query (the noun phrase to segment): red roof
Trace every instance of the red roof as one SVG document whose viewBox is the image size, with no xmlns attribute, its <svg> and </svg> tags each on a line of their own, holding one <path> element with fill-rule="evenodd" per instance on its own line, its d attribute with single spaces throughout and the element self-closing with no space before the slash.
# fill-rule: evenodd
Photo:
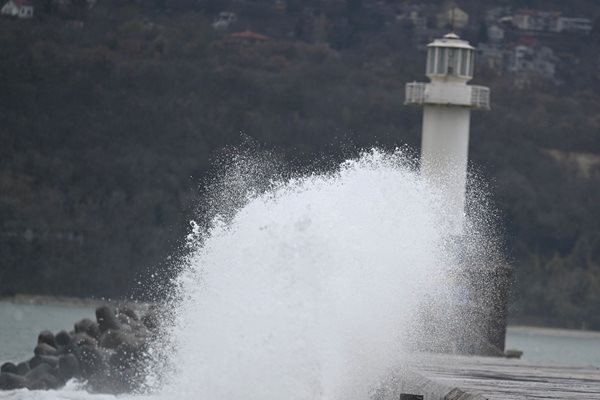
<svg viewBox="0 0 600 400">
<path fill-rule="evenodd" d="M 522 36 L 516 41 L 519 43 L 530 47 L 535 46 L 538 42 L 539 41 L 535 38 L 530 36 Z"/>
<path fill-rule="evenodd" d="M 270 39 L 269 37 L 255 32 L 249 31 L 245 31 L 243 32 L 235 32 L 227 35 L 226 37 L 227 39 L 240 40 L 266 41 Z"/>
</svg>

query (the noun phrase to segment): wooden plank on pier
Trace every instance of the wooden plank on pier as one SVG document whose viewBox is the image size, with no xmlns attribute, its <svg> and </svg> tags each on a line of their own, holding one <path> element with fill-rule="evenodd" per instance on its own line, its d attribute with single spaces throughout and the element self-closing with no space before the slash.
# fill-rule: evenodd
<svg viewBox="0 0 600 400">
<path fill-rule="evenodd" d="M 572 366 L 532 363 L 521 360 L 487 357 L 475 357 L 451 355 L 418 355 L 413 362 L 412 369 L 423 376 L 446 387 L 456 387 L 473 394 L 479 394 L 484 398 L 491 400 L 535 399 L 586 400 L 600 400 L 600 368 L 591 366 Z"/>
</svg>

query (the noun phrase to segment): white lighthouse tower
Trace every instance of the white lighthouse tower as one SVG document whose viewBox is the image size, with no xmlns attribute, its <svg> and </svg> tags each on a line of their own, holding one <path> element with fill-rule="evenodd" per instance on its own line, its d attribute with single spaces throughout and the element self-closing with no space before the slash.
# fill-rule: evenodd
<svg viewBox="0 0 600 400">
<path fill-rule="evenodd" d="M 440 189 L 448 208 L 448 222 L 452 230 L 457 234 L 462 234 L 465 211 L 465 194 L 467 170 L 470 117 L 470 109 L 489 109 L 490 88 L 466 84 L 473 77 L 474 49 L 467 41 L 462 40 L 453 32 L 428 44 L 426 74 L 431 83 L 419 83 L 415 82 L 406 84 L 405 104 L 416 104 L 424 106 L 422 134 L 421 174 Z"/>
</svg>

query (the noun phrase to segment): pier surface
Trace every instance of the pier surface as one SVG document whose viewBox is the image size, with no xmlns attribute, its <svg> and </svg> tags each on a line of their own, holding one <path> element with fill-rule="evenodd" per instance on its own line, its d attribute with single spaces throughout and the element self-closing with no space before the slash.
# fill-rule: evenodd
<svg viewBox="0 0 600 400">
<path fill-rule="evenodd" d="M 488 357 L 476 357 L 449 355 L 419 355 L 414 359 L 413 371 L 442 387 L 451 388 L 457 388 L 469 394 L 459 399 L 484 399 L 493 400 L 536 399 L 589 400 L 596 399 L 600 400 L 600 368 L 592 366 L 569 366 L 554 364 L 545 364 L 533 363 L 522 360 Z M 449 399 L 458 397 L 447 396 Z"/>
</svg>

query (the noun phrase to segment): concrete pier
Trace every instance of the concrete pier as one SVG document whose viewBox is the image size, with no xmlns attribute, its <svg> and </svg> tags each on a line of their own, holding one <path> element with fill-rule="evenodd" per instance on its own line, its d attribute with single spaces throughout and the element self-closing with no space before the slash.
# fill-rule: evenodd
<svg viewBox="0 0 600 400">
<path fill-rule="evenodd" d="M 398 372 L 404 377 L 393 394 L 388 392 L 385 398 L 399 398 L 399 392 L 422 395 L 424 400 L 519 400 L 528 399 L 585 400 L 600 399 L 600 368 L 591 366 L 569 366 L 554 364 L 540 364 L 520 360 L 491 357 L 421 354 L 414 357 L 404 371 Z"/>
</svg>

